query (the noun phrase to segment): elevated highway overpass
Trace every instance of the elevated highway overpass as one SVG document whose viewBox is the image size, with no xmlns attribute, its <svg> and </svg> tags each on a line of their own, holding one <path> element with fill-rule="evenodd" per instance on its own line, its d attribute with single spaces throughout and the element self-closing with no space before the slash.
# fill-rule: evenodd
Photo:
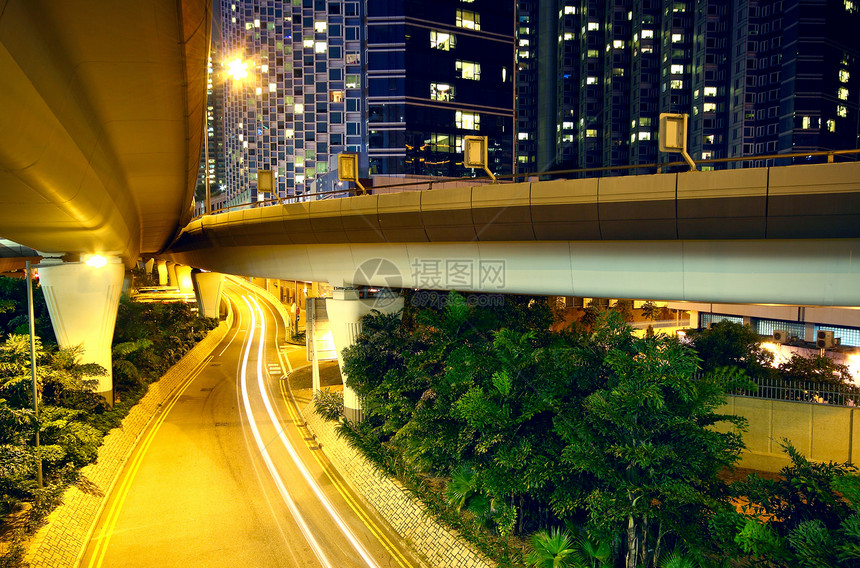
<svg viewBox="0 0 860 568">
<path fill-rule="evenodd" d="M 859 306 L 860 294 L 860 162 L 491 185 L 376 195 L 258 207 L 205 216 L 189 223 L 164 254 L 176 262 L 215 271 L 276 278 L 327 281 L 336 286 L 429 287 L 491 292 L 748 303 L 776 303 L 827 306 Z M 472 266 L 472 280 L 428 280 L 427 266 L 441 266 L 437 262 Z M 492 267 L 492 273 L 483 278 L 479 269 Z"/>
</svg>

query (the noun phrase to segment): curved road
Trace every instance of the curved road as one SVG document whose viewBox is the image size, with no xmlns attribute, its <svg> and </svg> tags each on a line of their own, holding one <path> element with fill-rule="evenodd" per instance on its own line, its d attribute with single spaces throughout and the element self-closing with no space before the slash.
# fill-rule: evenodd
<svg viewBox="0 0 860 568">
<path fill-rule="evenodd" d="M 145 432 L 114 487 L 81 562 L 82 567 L 120 566 L 125 567 L 179 566 L 232 567 L 419 567 L 419 563 L 406 551 L 395 534 L 350 491 L 303 428 L 283 380 L 286 371 L 306 364 L 304 347 L 280 346 L 276 338 L 283 336 L 283 323 L 269 303 L 228 280 L 228 296 L 234 311 L 234 327 L 206 361 L 194 371 Z"/>
</svg>

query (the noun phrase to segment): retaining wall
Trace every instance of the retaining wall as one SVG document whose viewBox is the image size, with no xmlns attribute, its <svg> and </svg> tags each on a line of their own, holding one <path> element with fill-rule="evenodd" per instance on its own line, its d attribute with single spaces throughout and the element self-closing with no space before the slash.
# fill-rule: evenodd
<svg viewBox="0 0 860 568">
<path fill-rule="evenodd" d="M 781 439 L 786 438 L 805 456 L 814 461 L 853 462 L 860 455 L 859 440 L 855 416 L 856 408 L 822 404 L 730 396 L 726 405 L 717 410 L 721 413 L 742 416 L 748 420 L 748 430 L 742 435 L 746 446 L 738 466 L 764 471 L 776 472 L 791 462 L 780 446 Z"/>
</svg>

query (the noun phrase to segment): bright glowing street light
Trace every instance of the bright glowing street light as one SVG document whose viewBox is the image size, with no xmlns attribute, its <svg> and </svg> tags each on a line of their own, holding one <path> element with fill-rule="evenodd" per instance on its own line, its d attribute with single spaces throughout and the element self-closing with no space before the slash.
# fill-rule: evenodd
<svg viewBox="0 0 860 568">
<path fill-rule="evenodd" d="M 101 268 L 107 265 L 107 260 L 105 257 L 95 254 L 97 255 L 91 255 L 85 262 L 86 265 L 95 268 Z"/>
<path fill-rule="evenodd" d="M 243 79 L 248 76 L 247 63 L 237 58 L 227 63 L 226 64 L 228 75 L 234 80 L 238 81 Z"/>
</svg>

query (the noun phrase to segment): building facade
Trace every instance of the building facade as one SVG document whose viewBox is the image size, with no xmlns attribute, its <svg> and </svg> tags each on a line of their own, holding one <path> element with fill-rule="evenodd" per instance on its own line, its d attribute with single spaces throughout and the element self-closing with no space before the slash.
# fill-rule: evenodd
<svg viewBox="0 0 860 568">
<path fill-rule="evenodd" d="M 336 0 L 221 0 L 222 62 L 216 77 L 224 83 L 224 152 L 226 160 L 226 179 L 227 205 L 234 205 L 280 197 L 304 196 L 331 191 L 335 188 L 337 155 L 344 151 L 366 152 L 363 112 L 363 16 L 364 2 Z M 258 188 L 259 171 L 272 171 L 272 190 Z M 228 75 L 227 68 L 242 69 L 243 64 L 248 76 Z"/>
<path fill-rule="evenodd" d="M 695 160 L 750 157 L 750 161 L 718 165 L 703 164 L 702 168 L 769 164 L 758 155 L 855 148 L 860 144 L 860 34 L 860 10 L 855 0 L 521 0 L 517 15 L 518 95 L 518 166 L 521 171 L 606 167 L 678 160 L 678 155 L 659 155 L 657 136 L 660 112 L 689 114 L 689 152 Z"/>
<path fill-rule="evenodd" d="M 472 173 L 462 166 L 463 137 L 467 135 L 486 135 L 488 139 L 490 169 L 497 174 L 511 173 L 513 168 L 514 112 L 514 2 L 494 0 L 367 0 L 367 88 L 369 169 L 371 175 L 410 176 L 463 176 Z"/>
</svg>

